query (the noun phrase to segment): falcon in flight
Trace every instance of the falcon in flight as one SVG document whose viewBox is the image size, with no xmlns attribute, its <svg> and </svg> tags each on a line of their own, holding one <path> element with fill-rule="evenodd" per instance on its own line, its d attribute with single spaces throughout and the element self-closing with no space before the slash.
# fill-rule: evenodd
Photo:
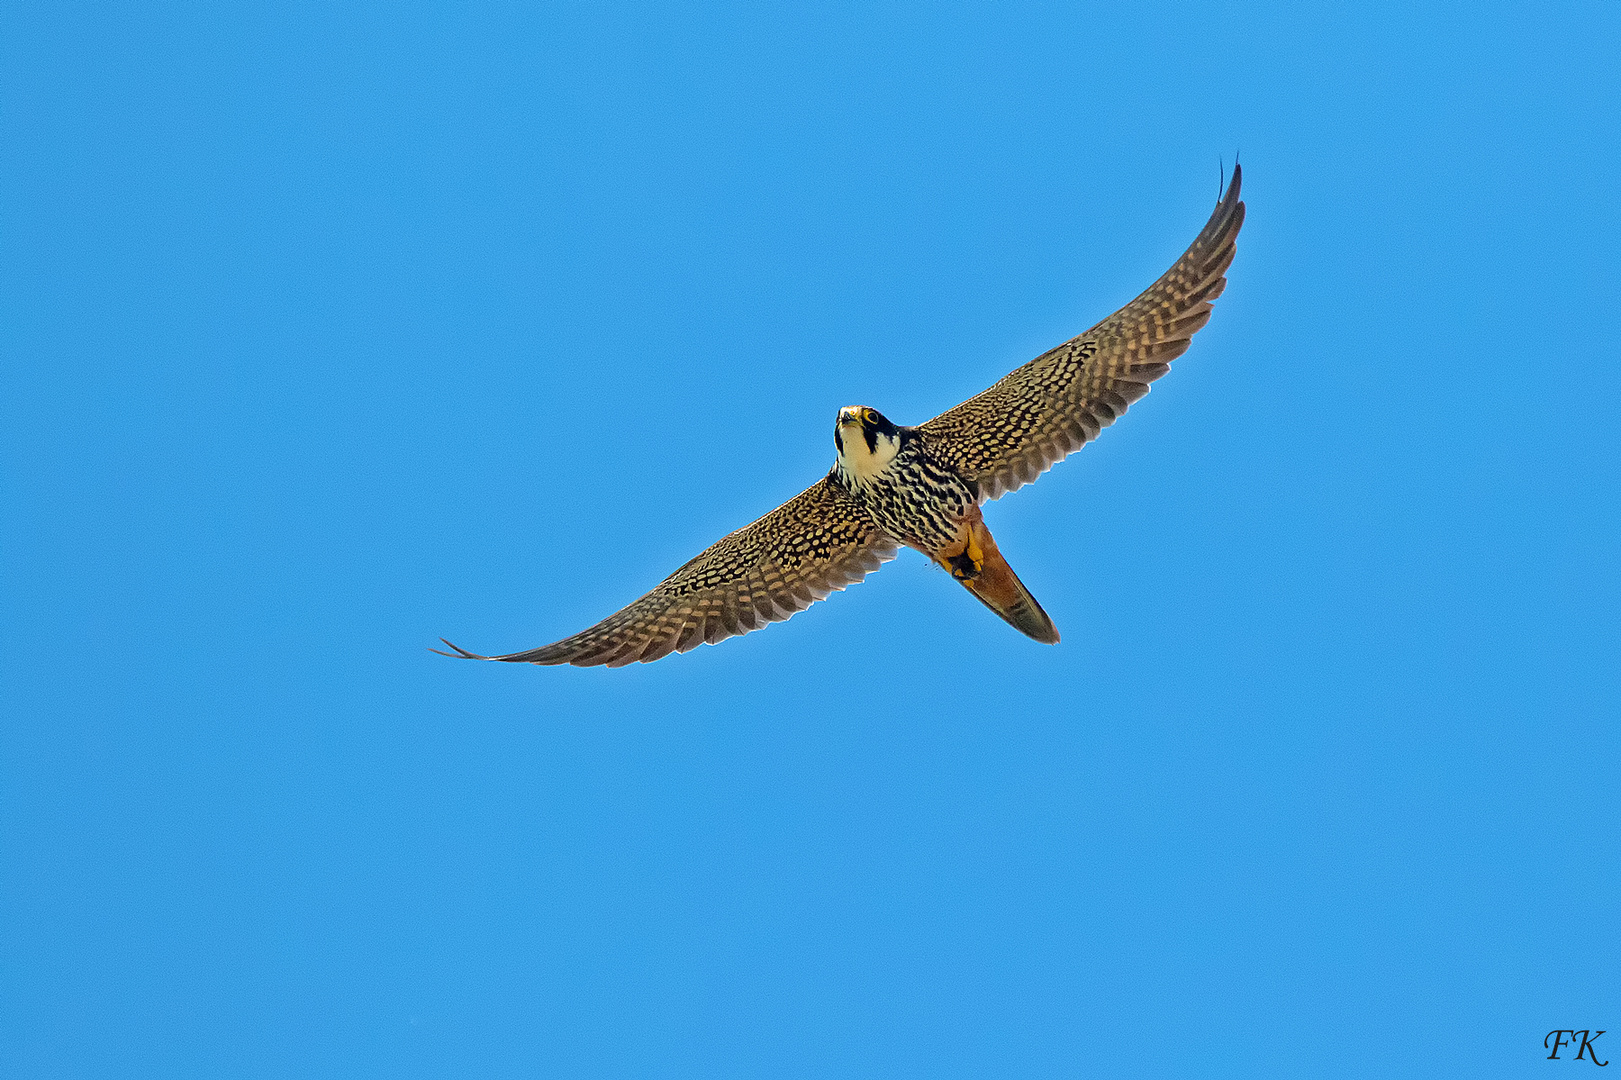
<svg viewBox="0 0 1621 1080">
<path fill-rule="evenodd" d="M 1012 627 L 1042 643 L 1059 641 L 1055 625 L 1003 558 L 981 515 L 981 504 L 1020 487 L 1093 438 L 1143 396 L 1210 318 L 1211 302 L 1221 294 L 1246 208 L 1240 200 L 1241 171 L 1236 163 L 1230 183 L 1203 230 L 1177 262 L 1140 296 L 1084 333 L 1026 363 L 982 393 L 917 427 L 898 426 L 870 406 L 841 409 L 833 432 L 837 459 L 827 476 L 763 518 L 721 539 L 629 606 L 578 634 L 533 650 L 496 656 L 474 654 L 445 642 L 461 658 L 525 663 L 619 666 L 652 661 L 778 622 L 863 578 L 908 545 L 926 554 Z"/>
</svg>

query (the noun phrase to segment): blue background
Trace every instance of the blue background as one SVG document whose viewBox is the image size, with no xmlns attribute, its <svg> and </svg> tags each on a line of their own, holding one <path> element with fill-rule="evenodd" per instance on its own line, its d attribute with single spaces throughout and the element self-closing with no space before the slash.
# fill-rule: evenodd
<svg viewBox="0 0 1621 1080">
<path fill-rule="evenodd" d="M 7 5 L 0 45 L 3 92 L 3 484 L 0 1071 L 15 1077 L 475 1077 L 1530 1076 L 1591 1066 L 1543 1061 L 1550 1028 L 1621 1028 L 1618 752 L 1621 132 L 1621 6 L 1611 1 L 1528 5 L 186 4 Z M 438 634 L 483 652 L 533 647 L 581 629 L 826 472 L 836 408 L 862 402 L 916 424 L 1126 302 L 1171 263 L 1205 220 L 1236 148 L 1250 217 L 1214 320 L 1153 394 L 1078 456 L 988 511 L 1001 547 L 1065 634 L 1055 649 L 1022 639 L 914 553 L 785 625 L 648 666 L 611 671 L 473 665 L 428 654 Z"/>
</svg>

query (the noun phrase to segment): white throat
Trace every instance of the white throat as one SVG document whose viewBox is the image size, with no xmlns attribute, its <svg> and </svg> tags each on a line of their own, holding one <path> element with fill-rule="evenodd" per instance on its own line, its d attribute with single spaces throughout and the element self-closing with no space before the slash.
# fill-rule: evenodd
<svg viewBox="0 0 1621 1080">
<path fill-rule="evenodd" d="M 900 441 L 897 436 L 874 433 L 875 447 L 870 447 L 860 424 L 842 424 L 839 429 L 840 443 L 836 463 L 836 467 L 845 481 L 854 488 L 864 488 L 886 471 L 898 453 Z"/>
</svg>

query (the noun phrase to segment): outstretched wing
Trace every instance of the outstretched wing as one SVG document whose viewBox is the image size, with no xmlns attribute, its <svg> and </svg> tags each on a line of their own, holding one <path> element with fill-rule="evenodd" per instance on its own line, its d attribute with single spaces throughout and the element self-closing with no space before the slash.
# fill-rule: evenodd
<svg viewBox="0 0 1621 1080">
<path fill-rule="evenodd" d="M 673 651 L 684 652 L 704 642 L 712 643 L 780 621 L 862 578 L 896 555 L 899 546 L 884 534 L 842 487 L 827 477 L 777 509 L 717 542 L 636 602 L 581 633 L 538 649 L 501 656 L 480 656 L 445 642 L 458 656 L 473 659 L 584 666 L 605 664 L 611 667 L 656 660 Z"/>
<path fill-rule="evenodd" d="M 1240 200 L 1241 172 L 1236 163 L 1231 182 L 1205 227 L 1182 257 L 1144 293 L 1085 333 L 1023 365 L 979 395 L 918 427 L 933 454 L 953 465 L 964 477 L 977 482 L 983 498 L 996 498 L 1027 483 L 1099 434 L 1148 391 L 1148 384 L 1168 372 L 1169 362 L 1187 350 L 1192 336 L 1208 322 L 1212 301 L 1221 294 L 1246 208 Z"/>
</svg>

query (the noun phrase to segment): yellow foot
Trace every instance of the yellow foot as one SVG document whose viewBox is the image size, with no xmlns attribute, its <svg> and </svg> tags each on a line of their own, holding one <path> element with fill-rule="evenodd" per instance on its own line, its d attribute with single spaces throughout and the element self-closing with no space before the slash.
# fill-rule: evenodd
<svg viewBox="0 0 1621 1080">
<path fill-rule="evenodd" d="M 984 563 L 984 551 L 977 545 L 971 529 L 964 550 L 959 554 L 947 557 L 944 561 L 954 577 L 959 580 L 970 580 L 976 577 L 982 572 Z"/>
</svg>

